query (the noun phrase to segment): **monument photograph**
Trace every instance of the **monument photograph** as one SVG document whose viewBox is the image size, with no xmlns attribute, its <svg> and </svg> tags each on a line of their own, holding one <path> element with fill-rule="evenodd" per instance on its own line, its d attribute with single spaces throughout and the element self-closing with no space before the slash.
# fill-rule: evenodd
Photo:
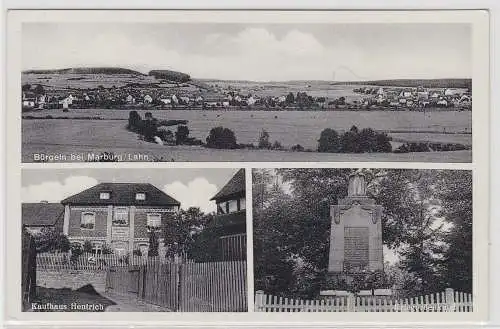
<svg viewBox="0 0 500 329">
<path fill-rule="evenodd" d="M 472 236 L 472 172 L 468 170 L 443 170 L 319 168 L 294 169 L 253 169 L 253 218 L 255 311 L 262 312 L 473 312 Z"/>
</svg>

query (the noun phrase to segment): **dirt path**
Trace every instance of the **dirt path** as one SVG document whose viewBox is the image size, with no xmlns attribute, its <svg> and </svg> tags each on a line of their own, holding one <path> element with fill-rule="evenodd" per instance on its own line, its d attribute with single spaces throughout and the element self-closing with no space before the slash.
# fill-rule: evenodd
<svg viewBox="0 0 500 329">
<path fill-rule="evenodd" d="M 111 300 L 117 304 L 106 307 L 105 311 L 108 312 L 172 312 L 168 309 L 157 305 L 151 304 L 138 300 L 137 298 L 126 295 L 111 293 L 106 293 L 101 294 L 105 297 Z"/>
</svg>

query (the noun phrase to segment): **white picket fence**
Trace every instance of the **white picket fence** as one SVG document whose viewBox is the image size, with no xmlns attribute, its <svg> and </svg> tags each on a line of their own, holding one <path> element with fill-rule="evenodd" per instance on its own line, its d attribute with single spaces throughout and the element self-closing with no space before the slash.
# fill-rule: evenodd
<svg viewBox="0 0 500 329">
<path fill-rule="evenodd" d="M 453 289 L 449 288 L 443 292 L 411 298 L 402 299 L 398 299 L 388 296 L 353 296 L 355 295 L 327 297 L 320 300 L 309 300 L 285 298 L 265 294 L 260 290 L 256 292 L 255 299 L 255 311 L 258 312 L 473 312 L 473 306 L 472 294 L 454 291 Z"/>
<path fill-rule="evenodd" d="M 38 253 L 36 262 L 38 270 L 60 270 L 64 269 L 79 270 L 104 270 L 110 267 L 135 266 L 144 265 L 153 262 L 163 264 L 176 263 L 180 262 L 185 263 L 189 263 L 193 261 L 189 260 L 180 260 L 176 261 L 163 257 L 152 257 L 133 255 L 100 254 L 98 255 L 91 253 L 84 253 L 76 257 L 72 261 L 70 253 Z"/>
</svg>

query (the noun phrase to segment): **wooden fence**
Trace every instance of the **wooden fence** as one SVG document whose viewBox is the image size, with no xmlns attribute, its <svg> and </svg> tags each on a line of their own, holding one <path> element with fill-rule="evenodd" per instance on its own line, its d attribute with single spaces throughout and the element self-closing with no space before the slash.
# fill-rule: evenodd
<svg viewBox="0 0 500 329">
<path fill-rule="evenodd" d="M 28 309 L 31 301 L 35 295 L 36 291 L 36 250 L 34 245 L 34 241 L 31 235 L 23 228 L 22 243 L 22 275 L 21 282 L 22 298 L 22 302 L 23 310 Z"/>
<path fill-rule="evenodd" d="M 162 306 L 174 311 L 189 312 L 242 312 L 247 311 L 246 262 L 240 261 L 197 263 L 164 263 L 152 261 L 138 267 L 138 271 L 125 268 L 109 268 L 106 290 L 128 294 L 146 302 Z"/>
<path fill-rule="evenodd" d="M 38 253 L 36 261 L 38 269 L 43 270 L 61 270 L 65 269 L 74 270 L 106 270 L 111 267 L 119 267 L 138 266 L 147 264 L 149 262 L 156 262 L 164 264 L 168 264 L 176 261 L 163 257 L 152 257 L 132 255 L 118 255 L 112 254 L 98 255 L 91 253 L 85 253 L 73 258 L 69 253 Z M 191 262 L 185 260 L 183 262 Z"/>
<path fill-rule="evenodd" d="M 319 300 L 308 300 L 284 298 L 270 295 L 266 295 L 263 291 L 257 291 L 255 297 L 255 311 L 258 312 L 473 312 L 473 307 L 472 294 L 454 291 L 453 289 L 449 288 L 444 292 L 411 298 L 402 299 L 398 299 L 387 296 L 382 297 L 370 296 L 357 297 L 353 295 L 329 297 Z"/>
<path fill-rule="evenodd" d="M 245 261 L 229 261 L 227 262 L 197 263 L 186 264 L 182 266 L 180 286 L 181 287 L 180 306 L 180 311 L 195 312 L 234 312 L 247 311 L 246 263 Z"/>
</svg>

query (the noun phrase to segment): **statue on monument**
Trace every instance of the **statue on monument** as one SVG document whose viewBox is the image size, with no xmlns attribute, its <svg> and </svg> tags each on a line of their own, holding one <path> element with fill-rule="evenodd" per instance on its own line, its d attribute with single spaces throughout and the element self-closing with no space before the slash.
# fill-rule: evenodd
<svg viewBox="0 0 500 329">
<path fill-rule="evenodd" d="M 365 175 L 360 171 L 362 170 L 358 170 L 349 177 L 348 195 L 351 196 L 366 196 L 366 184 Z"/>
</svg>

